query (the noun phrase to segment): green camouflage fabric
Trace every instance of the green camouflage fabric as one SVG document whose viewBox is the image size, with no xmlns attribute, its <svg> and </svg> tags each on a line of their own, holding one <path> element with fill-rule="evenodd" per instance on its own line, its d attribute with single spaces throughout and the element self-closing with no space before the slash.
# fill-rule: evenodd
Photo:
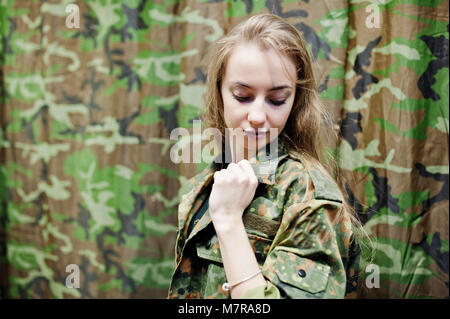
<svg viewBox="0 0 450 319">
<path fill-rule="evenodd" d="M 269 12 L 283 17 L 303 34 L 313 57 L 321 99 L 333 115 L 334 126 L 343 136 L 337 145 L 327 145 L 327 152 L 337 159 L 346 183 L 346 196 L 367 230 L 374 237 L 375 255 L 371 265 L 361 265 L 357 298 L 449 298 L 448 220 L 449 190 L 448 146 L 449 130 L 448 0 L 188 0 L 90 0 L 82 1 L 0 0 L 0 298 L 166 298 L 175 266 L 173 255 L 176 239 L 178 205 L 182 196 L 190 190 L 188 180 L 203 170 L 212 159 L 193 154 L 194 145 L 205 146 L 201 134 L 194 132 L 193 123 L 203 112 L 202 94 L 205 90 L 206 68 L 203 60 L 207 47 L 239 22 L 254 14 Z M 175 163 L 169 158 L 172 148 L 191 149 L 191 163 Z M 80 288 L 68 288 L 69 264 L 79 267 Z M 178 126 L 193 134 L 177 142 L 169 135 Z M 69 4 L 78 6 L 79 29 L 74 9 Z"/>
<path fill-rule="evenodd" d="M 264 147 L 256 155 L 257 161 L 250 161 L 260 184 L 256 190 L 255 197 L 243 213 L 243 221 L 250 242 L 269 288 L 264 287 L 258 288 L 244 294 L 242 298 L 344 298 L 346 291 L 348 295 L 356 291 L 358 267 L 358 255 L 350 256 L 352 233 L 348 218 L 339 220 L 335 217 L 342 204 L 342 199 L 336 185 L 327 176 L 304 159 L 300 161 L 286 152 L 281 140 L 277 149 L 271 152 Z M 210 193 L 214 172 L 226 167 L 222 160 L 214 160 L 204 171 L 192 179 L 191 191 L 182 198 L 178 211 L 179 223 L 176 251 L 176 267 L 169 292 L 169 298 L 230 298 L 230 294 L 222 289 L 222 284 L 227 281 L 221 257 L 219 243 L 208 210 L 198 219 L 194 217 L 208 198 Z M 189 232 L 189 225 L 195 221 L 195 226 Z"/>
</svg>

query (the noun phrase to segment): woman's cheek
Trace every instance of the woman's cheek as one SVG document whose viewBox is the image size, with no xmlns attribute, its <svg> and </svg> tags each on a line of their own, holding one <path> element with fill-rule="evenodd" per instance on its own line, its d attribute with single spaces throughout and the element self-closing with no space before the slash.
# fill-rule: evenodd
<svg viewBox="0 0 450 319">
<path fill-rule="evenodd" d="M 226 101 L 224 101 L 224 111 L 225 121 L 227 125 L 227 127 L 238 127 L 240 123 L 239 123 L 245 115 L 245 111 L 244 109 L 239 107 L 239 102 L 235 101 L 232 101 L 235 99 Z"/>
</svg>

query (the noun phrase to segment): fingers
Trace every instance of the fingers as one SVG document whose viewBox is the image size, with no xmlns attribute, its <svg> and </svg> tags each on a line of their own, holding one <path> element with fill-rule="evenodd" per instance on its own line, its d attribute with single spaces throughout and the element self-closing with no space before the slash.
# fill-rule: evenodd
<svg viewBox="0 0 450 319">
<path fill-rule="evenodd" d="M 227 183 L 229 182 L 234 183 L 247 184 L 250 186 L 257 186 L 258 180 L 256 176 L 250 163 L 246 160 L 242 160 L 236 164 L 237 163 L 230 163 L 227 168 L 228 169 L 223 169 L 214 173 L 214 182 L 222 182 Z"/>
<path fill-rule="evenodd" d="M 229 183 L 230 182 L 234 183 L 237 182 L 242 182 L 246 177 L 245 172 L 239 167 L 234 163 L 230 163 L 227 169 L 221 169 L 220 171 L 216 171 L 214 174 L 214 181 L 217 182 Z"/>
<path fill-rule="evenodd" d="M 228 166 L 227 171 L 231 179 L 235 182 L 242 183 L 246 183 L 248 178 L 247 174 L 240 166 L 235 163 L 230 163 Z"/>
<path fill-rule="evenodd" d="M 222 170 L 220 171 L 216 171 L 213 176 L 214 180 L 216 181 L 221 178 L 222 174 Z"/>
<path fill-rule="evenodd" d="M 251 165 L 248 160 L 241 160 L 237 165 L 246 173 L 252 184 L 257 184 L 258 182 L 257 178 Z"/>
</svg>

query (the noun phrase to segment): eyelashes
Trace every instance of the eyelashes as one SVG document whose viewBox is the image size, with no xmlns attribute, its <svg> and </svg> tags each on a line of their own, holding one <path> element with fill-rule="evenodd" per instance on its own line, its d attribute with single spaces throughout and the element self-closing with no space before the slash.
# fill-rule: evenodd
<svg viewBox="0 0 450 319">
<path fill-rule="evenodd" d="M 239 102 L 243 103 L 248 102 L 250 102 L 251 98 L 249 97 L 243 97 L 233 94 L 232 94 L 235 99 Z"/>
<path fill-rule="evenodd" d="M 247 103 L 252 101 L 252 97 L 243 97 L 236 95 L 232 93 L 233 96 L 238 102 L 243 103 Z M 282 100 L 276 100 L 268 99 L 268 102 L 273 105 L 278 106 L 279 106 L 283 105 L 286 101 L 286 99 Z"/>
<path fill-rule="evenodd" d="M 287 99 L 280 101 L 273 100 L 269 100 L 270 103 L 276 106 L 279 106 L 285 104 L 286 100 Z"/>
</svg>

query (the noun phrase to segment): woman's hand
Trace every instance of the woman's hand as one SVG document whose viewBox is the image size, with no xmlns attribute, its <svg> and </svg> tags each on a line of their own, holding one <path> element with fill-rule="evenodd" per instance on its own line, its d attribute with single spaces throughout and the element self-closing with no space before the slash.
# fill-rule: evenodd
<svg viewBox="0 0 450 319">
<path fill-rule="evenodd" d="M 211 217 L 215 228 L 217 232 L 230 230 L 237 225 L 242 222 L 242 215 L 244 211 L 253 199 L 258 184 L 258 180 L 250 164 L 247 160 L 242 160 L 237 163 L 230 163 L 226 169 L 215 172 L 213 185 L 209 200 L 209 208 Z"/>
</svg>

